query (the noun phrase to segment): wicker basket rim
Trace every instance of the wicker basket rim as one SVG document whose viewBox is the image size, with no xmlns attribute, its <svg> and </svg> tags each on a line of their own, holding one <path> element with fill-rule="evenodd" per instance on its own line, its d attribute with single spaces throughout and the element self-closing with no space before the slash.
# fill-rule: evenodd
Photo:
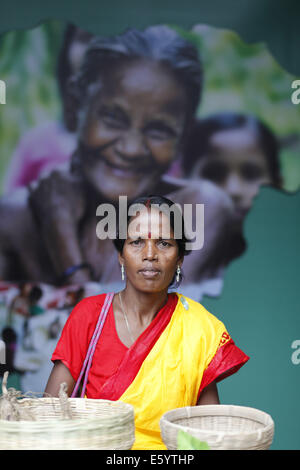
<svg viewBox="0 0 300 470">
<path fill-rule="evenodd" d="M 134 407 L 130 404 L 122 401 L 116 400 L 117 401 L 102 399 L 80 398 L 74 398 L 68 397 L 68 401 L 72 403 L 79 403 L 84 401 L 84 403 L 102 404 L 106 404 L 110 405 L 114 407 L 132 408 Z M 29 401 L 38 401 L 51 402 L 60 403 L 60 399 L 57 397 L 46 396 L 40 397 L 28 396 L 26 396 L 22 398 L 21 397 L 20 402 L 31 400 Z"/>
<path fill-rule="evenodd" d="M 80 424 L 87 425 L 92 424 L 90 425 L 96 424 L 101 427 L 101 422 L 103 427 L 107 427 L 108 420 L 105 420 L 101 417 L 95 417 L 86 419 L 82 418 L 74 418 L 70 419 L 66 418 L 57 418 L 53 417 L 45 420 L 27 420 L 23 419 L 17 420 L 6 420 L 0 419 L 0 428 L 6 427 L 11 427 L 25 424 L 30 425 L 34 427 L 45 426 L 50 426 L 53 424 L 63 426 L 79 425 Z M 127 419 L 116 420 L 116 422 L 120 423 L 126 422 L 131 417 L 128 415 Z M 115 419 L 114 421 L 110 416 L 109 418 L 109 422 L 111 425 L 115 423 Z"/>
<path fill-rule="evenodd" d="M 179 430 L 193 430 L 200 434 L 212 434 L 216 436 L 223 436 L 226 434 L 230 434 L 230 436 L 241 435 L 241 431 L 225 431 L 227 432 L 215 430 L 191 428 L 187 425 L 181 425 L 170 421 L 170 417 L 174 417 L 177 415 L 188 418 L 189 416 L 187 413 L 191 412 L 190 417 L 197 416 L 194 411 L 203 411 L 198 416 L 204 416 L 206 415 L 205 411 L 216 412 L 215 416 L 229 416 L 229 414 L 223 412 L 226 410 L 233 410 L 241 412 L 241 411 L 253 413 L 265 418 L 267 422 L 262 428 L 244 433 L 249 438 L 258 434 L 267 434 L 271 431 L 274 432 L 274 422 L 271 416 L 265 412 L 254 408 L 242 406 L 230 405 L 203 405 L 199 406 L 195 406 L 179 408 L 170 410 L 163 415 L 160 420 L 160 428 L 167 426 Z M 252 418 L 248 415 L 233 414 L 232 416 L 250 419 Z"/>
<path fill-rule="evenodd" d="M 72 422 L 66 423 L 62 426 L 61 426 L 59 421 L 52 421 L 51 424 L 48 422 L 43 423 L 39 423 L 28 421 L 22 421 L 14 422 L 14 425 L 10 426 L 3 426 L 1 429 L 1 433 L 5 432 L 5 435 L 13 434 L 15 436 L 21 432 L 23 436 L 28 435 L 36 435 L 40 436 L 42 432 L 43 433 L 47 432 L 47 436 L 55 433 L 56 436 L 61 433 L 70 432 L 78 433 L 83 432 L 92 432 L 97 431 L 98 435 L 102 435 L 104 432 L 106 436 L 111 433 L 111 431 L 115 429 L 114 427 L 110 428 L 106 427 L 101 428 L 96 422 L 82 422 L 78 423 L 78 421 L 72 420 Z M 121 434 L 124 436 L 132 432 L 130 425 L 130 422 L 126 428 L 123 426 Z"/>
<path fill-rule="evenodd" d="M 163 417 L 167 418 L 171 416 L 183 413 L 183 415 L 205 416 L 207 414 L 214 414 L 217 416 L 228 416 L 228 415 L 250 419 L 256 415 L 261 418 L 265 418 L 268 422 L 273 422 L 271 415 L 261 410 L 251 407 L 242 406 L 238 405 L 233 405 L 220 404 L 216 405 L 208 405 L 190 406 L 172 409 L 163 414 Z M 234 412 L 231 414 L 226 411 Z"/>
<path fill-rule="evenodd" d="M 113 425 L 115 423 L 126 423 L 126 421 L 132 420 L 134 416 L 134 408 L 131 404 L 120 401 L 114 401 L 99 399 L 77 398 L 67 398 L 70 404 L 76 404 L 83 403 L 84 407 L 75 407 L 74 411 L 81 412 L 79 411 L 87 412 L 83 418 L 75 417 L 71 419 L 60 416 L 52 416 L 46 419 L 40 420 L 38 418 L 35 420 L 22 419 L 18 420 L 10 420 L 0 419 L 0 428 L 16 428 L 23 426 L 31 427 L 36 429 L 51 425 L 59 426 L 62 428 L 76 426 L 92 426 L 96 425 L 99 427 L 107 427 L 107 424 Z M 33 397 L 20 398 L 20 404 L 29 404 L 28 409 L 30 409 L 30 402 L 33 406 L 38 403 L 42 403 L 59 407 L 61 403 L 59 398 L 55 397 L 43 397 L 39 398 Z M 94 412 L 101 411 L 101 406 L 105 405 L 105 411 L 117 412 L 105 415 L 107 416 L 90 416 L 93 411 L 93 406 L 86 409 L 86 405 L 94 405 Z"/>
</svg>

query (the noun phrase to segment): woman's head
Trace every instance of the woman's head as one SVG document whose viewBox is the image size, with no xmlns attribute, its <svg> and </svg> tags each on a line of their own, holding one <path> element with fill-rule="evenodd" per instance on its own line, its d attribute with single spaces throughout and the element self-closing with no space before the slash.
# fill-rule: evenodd
<svg viewBox="0 0 300 470">
<path fill-rule="evenodd" d="M 37 285 L 34 285 L 31 290 L 29 294 L 29 298 L 30 304 L 34 305 L 35 304 L 40 300 L 43 294 L 42 288 Z"/>
<path fill-rule="evenodd" d="M 120 194 L 127 195 L 131 200 L 154 186 L 161 175 L 167 170 L 171 163 L 181 152 L 186 131 L 198 105 L 202 82 L 202 71 L 196 48 L 171 29 L 163 26 L 156 26 L 142 31 L 130 30 L 121 35 L 110 38 L 98 37 L 91 41 L 80 72 L 74 80 L 73 96 L 77 102 L 78 112 L 78 128 L 79 146 L 75 162 L 79 163 L 87 179 L 95 189 L 111 200 L 117 199 Z"/>
<path fill-rule="evenodd" d="M 127 238 L 121 238 L 120 234 L 123 228 L 119 225 L 116 238 L 114 242 L 119 254 L 119 264 L 124 266 L 127 280 L 138 289 L 152 292 L 166 289 L 173 284 L 179 267 L 179 284 L 182 278 L 181 269 L 184 257 L 189 253 L 186 249 L 186 243 L 187 239 L 185 234 L 184 219 L 179 207 L 168 199 L 160 196 L 148 196 L 135 199 L 127 208 L 127 220 L 121 221 L 127 227 Z"/>
<path fill-rule="evenodd" d="M 189 177 L 198 177 L 211 180 L 224 189 L 232 199 L 235 205 L 237 217 L 242 219 L 252 206 L 253 200 L 262 184 L 269 184 L 277 187 L 281 187 L 281 181 L 279 159 L 279 146 L 276 138 L 267 126 L 253 116 L 228 112 L 217 114 L 196 122 L 187 149 L 183 164 L 185 175 Z"/>
</svg>

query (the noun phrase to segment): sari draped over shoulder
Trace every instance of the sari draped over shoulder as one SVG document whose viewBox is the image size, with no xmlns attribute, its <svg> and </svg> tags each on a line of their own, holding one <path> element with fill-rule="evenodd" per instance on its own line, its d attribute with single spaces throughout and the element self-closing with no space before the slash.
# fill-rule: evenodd
<svg viewBox="0 0 300 470">
<path fill-rule="evenodd" d="M 222 322 L 204 308 L 201 304 L 178 293 L 169 294 L 167 304 L 161 309 L 151 323 L 130 348 L 124 347 L 115 365 L 106 376 L 97 382 L 97 374 L 92 374 L 92 368 L 96 369 L 103 357 L 94 356 L 89 381 L 94 381 L 94 393 L 87 392 L 87 397 L 114 400 L 119 400 L 133 405 L 135 414 L 136 439 L 133 449 L 157 450 L 166 448 L 161 438 L 159 423 L 161 417 L 166 411 L 176 408 L 196 405 L 202 390 L 213 381 L 219 381 L 237 371 L 250 358 L 236 346 Z M 60 360 L 68 367 L 73 377 L 77 379 L 84 356 L 84 348 L 87 348 L 96 322 L 95 315 L 87 315 L 85 321 L 80 321 L 82 311 L 78 306 L 88 298 L 82 300 L 70 315 L 52 358 L 53 361 Z M 105 327 L 99 339 L 99 343 L 105 343 Z M 81 331 L 84 338 L 78 342 L 75 338 Z M 93 299 L 89 298 L 90 308 L 85 306 L 90 310 Z"/>
</svg>

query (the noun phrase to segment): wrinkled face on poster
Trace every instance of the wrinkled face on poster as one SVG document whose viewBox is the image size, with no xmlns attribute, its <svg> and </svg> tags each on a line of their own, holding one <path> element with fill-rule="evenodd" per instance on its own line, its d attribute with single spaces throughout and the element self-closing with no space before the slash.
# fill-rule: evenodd
<svg viewBox="0 0 300 470">
<path fill-rule="evenodd" d="M 167 169 L 178 154 L 186 120 L 187 98 L 184 88 L 170 69 L 154 60 L 138 59 L 125 59 L 116 67 L 104 71 L 89 88 L 82 104 L 82 121 L 79 125 L 79 145 L 78 154 L 85 178 L 106 199 L 116 201 L 120 194 L 127 195 L 130 199 L 151 190 L 156 187 L 160 177 Z"/>
</svg>

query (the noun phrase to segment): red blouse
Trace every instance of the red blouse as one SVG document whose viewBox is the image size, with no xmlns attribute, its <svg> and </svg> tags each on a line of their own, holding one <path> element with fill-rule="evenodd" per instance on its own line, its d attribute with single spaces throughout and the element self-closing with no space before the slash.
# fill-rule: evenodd
<svg viewBox="0 0 300 470">
<path fill-rule="evenodd" d="M 84 298 L 75 306 L 67 320 L 60 338 L 51 359 L 53 362 L 59 360 L 64 363 L 69 370 L 74 380 L 76 381 L 80 373 L 90 341 L 95 329 L 97 321 L 105 299 L 105 294 Z M 122 343 L 117 333 L 113 308 L 111 303 L 103 328 L 100 338 L 96 346 L 92 364 L 89 374 L 88 382 L 86 390 L 86 395 L 90 398 L 99 398 L 99 391 L 104 383 L 115 373 L 129 348 Z M 173 312 L 176 306 L 178 298 L 175 294 L 169 294 L 167 303 L 159 312 L 152 322 L 143 333 L 144 334 L 155 325 L 156 319 L 160 317 L 170 308 Z"/>
<path fill-rule="evenodd" d="M 151 323 L 137 340 L 131 348 L 126 347 L 119 338 L 117 333 L 112 303 L 109 309 L 100 338 L 96 346 L 92 363 L 89 373 L 86 394 L 87 398 L 106 398 L 106 387 L 102 386 L 116 373 L 123 359 L 130 358 L 131 367 L 124 380 L 124 374 L 120 376 L 120 380 L 116 382 L 117 391 L 114 395 L 119 396 L 127 387 L 134 378 L 143 360 L 164 329 L 172 315 L 178 301 L 178 296 L 174 293 L 168 295 L 168 302 L 158 313 Z M 60 338 L 51 359 L 53 361 L 60 360 L 67 367 L 76 382 L 79 375 L 105 299 L 105 294 L 84 298 L 75 306 L 67 320 Z M 237 371 L 249 358 L 235 344 L 227 334 L 225 344 L 220 346 L 204 373 L 199 391 L 199 396 L 203 389 L 213 381 L 219 381 Z M 103 393 L 99 394 L 101 389 Z"/>
</svg>

